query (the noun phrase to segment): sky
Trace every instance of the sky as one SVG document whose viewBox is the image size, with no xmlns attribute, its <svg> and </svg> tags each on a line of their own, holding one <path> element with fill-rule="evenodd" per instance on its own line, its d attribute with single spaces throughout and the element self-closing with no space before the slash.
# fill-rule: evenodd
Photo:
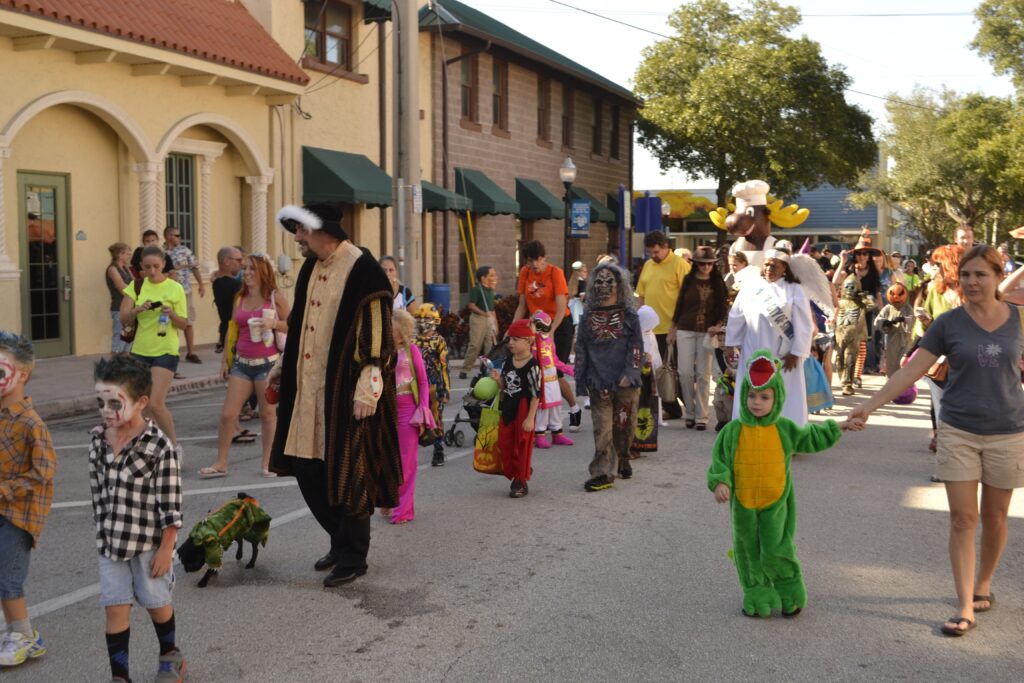
<svg viewBox="0 0 1024 683">
<path fill-rule="evenodd" d="M 960 0 L 864 0 L 854 3 L 831 0 L 806 0 L 786 3 L 800 9 L 804 21 L 794 32 L 818 41 L 829 64 L 843 66 L 852 79 L 851 89 L 879 96 L 909 94 L 915 86 L 1001 96 L 1014 92 L 1008 77 L 996 76 L 989 63 L 968 47 L 978 28 L 972 13 L 979 2 Z M 644 48 L 659 37 L 544 0 L 460 0 L 612 80 L 630 88 Z M 683 3 L 666 0 L 564 0 L 567 4 L 663 34 L 670 33 L 666 20 L 669 13 Z M 678 170 L 662 173 L 656 160 L 640 146 L 634 148 L 634 187 L 638 189 L 676 189 L 714 186 L 707 179 L 689 179 Z M 846 100 L 865 109 L 876 120 L 876 133 L 882 132 L 886 119 L 884 100 L 848 91 Z"/>
</svg>

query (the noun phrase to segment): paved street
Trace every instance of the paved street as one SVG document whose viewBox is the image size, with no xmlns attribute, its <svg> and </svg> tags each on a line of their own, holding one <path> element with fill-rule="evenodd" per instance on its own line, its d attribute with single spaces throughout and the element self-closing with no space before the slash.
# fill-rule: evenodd
<svg viewBox="0 0 1024 683">
<path fill-rule="evenodd" d="M 242 490 L 256 495 L 276 521 L 268 545 L 251 571 L 230 559 L 208 589 L 195 588 L 199 576 L 179 572 L 175 598 L 178 633 L 194 681 L 786 680 L 1019 680 L 1024 666 L 1024 546 L 1021 499 L 1013 505 L 1009 546 L 995 587 L 999 603 L 966 638 L 944 638 L 937 625 L 955 611 L 946 549 L 947 517 L 942 486 L 929 483 L 927 396 L 908 407 L 891 406 L 876 413 L 867 432 L 848 435 L 827 454 L 800 457 L 794 464 L 800 519 L 798 543 L 810 595 L 809 607 L 796 620 L 743 618 L 736 575 L 726 555 L 730 540 L 727 508 L 715 504 L 703 481 L 714 433 L 685 430 L 678 422 L 661 431 L 660 452 L 635 462 L 635 478 L 602 493 L 582 492 L 592 445 L 589 415 L 574 447 L 537 452 L 529 497 L 509 500 L 507 481 L 473 472 L 470 448 L 451 449 L 447 467 L 430 468 L 428 449 L 422 449 L 414 523 L 394 528 L 375 518 L 369 573 L 344 589 L 324 590 L 311 565 L 328 547 L 292 481 L 260 478 L 258 444 L 234 447 L 229 478 L 200 482 L 195 470 L 214 459 L 216 425 L 223 389 L 174 396 L 172 409 L 185 445 L 185 532 L 206 511 Z M 51 650 L 42 659 L 0 674 L 3 682 L 108 681 L 86 471 L 86 432 L 95 420 L 90 416 L 51 422 L 60 458 L 54 509 L 32 563 L 27 589 L 37 625 Z M 156 639 L 143 611 L 136 609 L 132 626 L 133 680 L 153 680 Z"/>
</svg>

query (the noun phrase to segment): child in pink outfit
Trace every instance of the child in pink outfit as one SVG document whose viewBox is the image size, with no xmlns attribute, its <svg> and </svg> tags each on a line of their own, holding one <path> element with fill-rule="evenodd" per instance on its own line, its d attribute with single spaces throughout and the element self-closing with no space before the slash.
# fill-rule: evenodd
<svg viewBox="0 0 1024 683">
<path fill-rule="evenodd" d="M 429 387 L 425 368 L 419 348 L 410 342 L 416 325 L 411 315 L 404 311 L 393 313 L 393 332 L 398 350 L 395 375 L 396 381 L 396 401 L 399 444 L 403 475 L 403 481 L 399 488 L 399 505 L 391 510 L 391 524 L 402 524 L 413 520 L 415 516 L 414 505 L 415 482 L 418 465 L 419 435 L 421 426 L 426 429 L 434 429 L 436 424 L 429 406 Z"/>
<path fill-rule="evenodd" d="M 543 386 L 536 418 L 534 448 L 549 449 L 552 444 L 571 446 L 575 442 L 562 432 L 561 408 L 562 398 L 557 371 L 573 377 L 573 367 L 561 362 L 557 356 L 551 330 L 552 321 L 549 315 L 542 310 L 537 310 L 531 318 L 535 332 L 534 356 L 541 368 Z M 551 441 L 549 442 L 545 435 L 550 429 Z"/>
</svg>

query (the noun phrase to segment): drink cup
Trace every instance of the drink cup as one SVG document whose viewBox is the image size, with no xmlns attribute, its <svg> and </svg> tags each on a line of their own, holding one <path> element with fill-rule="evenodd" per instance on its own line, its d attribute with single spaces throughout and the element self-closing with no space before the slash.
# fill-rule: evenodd
<svg viewBox="0 0 1024 683">
<path fill-rule="evenodd" d="M 274 343 L 274 334 L 273 325 L 276 319 L 276 311 L 273 309 L 262 309 L 262 318 L 264 325 L 263 327 L 262 340 L 266 347 L 271 347 Z"/>
<path fill-rule="evenodd" d="M 262 341 L 263 332 L 262 327 L 262 318 L 254 317 L 248 319 L 248 324 L 250 336 L 250 340 L 253 342 L 258 342 Z"/>
</svg>

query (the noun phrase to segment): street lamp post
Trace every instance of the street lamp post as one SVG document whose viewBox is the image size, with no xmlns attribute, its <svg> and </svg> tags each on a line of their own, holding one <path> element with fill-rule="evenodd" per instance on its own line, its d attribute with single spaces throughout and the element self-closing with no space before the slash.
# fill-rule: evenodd
<svg viewBox="0 0 1024 683">
<path fill-rule="evenodd" d="M 577 169 L 571 158 L 567 156 L 559 170 L 559 177 L 565 188 L 565 194 L 564 198 L 565 208 L 565 230 L 563 252 L 565 260 L 565 266 L 571 263 L 574 255 L 570 254 L 571 226 L 572 215 L 571 214 L 571 188 L 577 176 Z"/>
</svg>

